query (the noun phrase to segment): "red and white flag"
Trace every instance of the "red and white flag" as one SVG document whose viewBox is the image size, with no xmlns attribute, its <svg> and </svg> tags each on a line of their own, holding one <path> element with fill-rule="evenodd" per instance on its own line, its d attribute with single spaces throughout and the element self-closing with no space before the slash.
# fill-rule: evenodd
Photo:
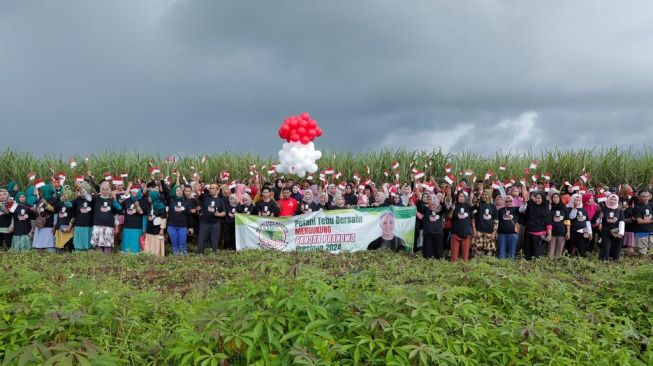
<svg viewBox="0 0 653 366">
<path fill-rule="evenodd" d="M 494 173 L 490 170 L 489 170 L 485 173 L 484 180 L 489 180 L 493 175 L 494 177 Z"/>
<path fill-rule="evenodd" d="M 14 213 L 18 207 L 19 206 L 18 202 L 14 201 L 9 201 L 6 205 L 7 210 L 11 213 Z"/>
<path fill-rule="evenodd" d="M 548 173 L 544 173 L 542 176 L 545 180 L 550 181 L 551 179 L 551 174 L 547 172 Z"/>
<path fill-rule="evenodd" d="M 500 184 L 499 182 L 495 180 L 495 181 L 492 182 L 492 188 L 494 189 L 498 189 L 500 188 Z"/>
<path fill-rule="evenodd" d="M 334 173 L 334 168 L 332 167 L 330 167 L 324 170 L 324 174 L 329 175 L 335 174 Z"/>
<path fill-rule="evenodd" d="M 29 181 L 32 181 L 36 179 L 36 173 L 30 172 L 32 173 L 28 173 L 27 176 Z"/>
<path fill-rule="evenodd" d="M 76 159 L 71 158 L 70 157 L 69 162 L 70 169 L 74 169 L 77 165 L 76 161 L 74 160 Z"/>
<path fill-rule="evenodd" d="M 111 173 L 109 172 L 105 172 L 103 175 L 105 181 L 111 181 L 112 179 L 113 178 Z"/>
<path fill-rule="evenodd" d="M 580 177 L 580 179 L 584 182 L 582 183 L 587 183 L 590 179 L 590 173 L 586 172 L 584 172 Z"/>
<path fill-rule="evenodd" d="M 455 176 L 450 172 L 445 175 L 444 179 L 450 186 L 455 180 Z"/>
<path fill-rule="evenodd" d="M 343 174 L 341 171 L 338 171 L 334 176 L 336 180 L 337 180 L 341 178 Z"/>
<path fill-rule="evenodd" d="M 230 176 L 230 173 L 228 171 L 224 170 L 222 171 L 221 172 L 221 180 L 224 181 L 228 181 Z"/>
<path fill-rule="evenodd" d="M 534 161 L 533 159 L 530 165 L 530 169 L 537 169 L 538 167 L 538 161 L 535 159 Z"/>
<path fill-rule="evenodd" d="M 399 167 L 400 166 L 398 161 L 394 161 L 391 167 L 394 170 L 398 169 Z"/>
<path fill-rule="evenodd" d="M 414 179 L 420 179 L 424 177 L 425 175 L 426 174 L 422 171 L 416 170 L 418 169 L 413 169 L 413 171 L 412 171 Z"/>
<path fill-rule="evenodd" d="M 607 201 L 607 197 L 604 193 L 600 193 L 596 195 L 597 201 L 597 202 L 602 203 Z"/>
<path fill-rule="evenodd" d="M 276 171 L 276 165 L 271 165 L 267 170 L 267 174 L 270 175 L 274 174 Z"/>
<path fill-rule="evenodd" d="M 76 178 L 76 182 L 79 183 L 83 182 L 84 180 L 84 176 L 82 175 L 77 175 Z"/>
<path fill-rule="evenodd" d="M 359 173 L 357 172 L 355 172 L 352 178 L 358 182 L 361 180 L 361 177 Z"/>
<path fill-rule="evenodd" d="M 161 172 L 159 168 L 155 166 L 152 166 L 150 169 L 150 175 L 152 175 L 157 174 Z"/>
<path fill-rule="evenodd" d="M 45 185 L 45 182 L 41 179 L 37 179 L 35 180 L 34 181 L 34 185 L 37 190 Z"/>
<path fill-rule="evenodd" d="M 446 163 L 448 164 L 445 164 L 445 173 L 451 173 L 452 171 L 452 165 L 450 163 Z"/>
<path fill-rule="evenodd" d="M 532 175 L 531 178 L 533 182 L 537 182 L 540 178 L 540 174 L 538 173 L 536 173 Z"/>
<path fill-rule="evenodd" d="M 511 180 L 505 180 L 503 183 L 503 184 L 505 188 L 509 188 L 512 187 L 513 183 Z"/>
<path fill-rule="evenodd" d="M 128 173 L 125 172 L 121 174 L 120 173 L 120 177 L 124 179 L 128 178 Z"/>
<path fill-rule="evenodd" d="M 500 164 L 499 169 L 501 171 L 506 171 L 506 165 L 504 164 Z"/>
</svg>

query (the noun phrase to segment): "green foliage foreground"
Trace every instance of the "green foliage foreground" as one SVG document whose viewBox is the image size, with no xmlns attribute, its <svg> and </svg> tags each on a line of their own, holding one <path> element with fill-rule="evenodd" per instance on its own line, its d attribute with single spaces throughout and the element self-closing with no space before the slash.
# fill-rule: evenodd
<svg viewBox="0 0 653 366">
<path fill-rule="evenodd" d="M 649 260 L 626 259 L 618 263 L 600 263 L 594 260 L 564 258 L 558 261 L 515 262 L 484 258 L 467 264 L 430 261 L 408 254 L 369 252 L 335 255 L 324 253 L 281 253 L 265 251 L 225 252 L 216 256 L 180 258 L 76 253 L 63 255 L 7 254 L 0 255 L 0 358 L 7 364 L 74 364 L 239 365 L 243 364 L 402 365 L 486 365 L 648 365 L 653 364 L 653 351 L 649 339 L 653 333 L 653 266 Z"/>
</svg>

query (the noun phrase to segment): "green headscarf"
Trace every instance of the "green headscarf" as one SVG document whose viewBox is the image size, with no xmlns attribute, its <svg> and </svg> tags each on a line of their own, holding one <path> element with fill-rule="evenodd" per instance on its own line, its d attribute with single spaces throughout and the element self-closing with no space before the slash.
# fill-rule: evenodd
<svg viewBox="0 0 653 366">
<path fill-rule="evenodd" d="M 149 191 L 149 196 L 152 202 L 152 207 L 157 210 L 161 210 L 165 209 L 165 205 L 161 200 L 161 196 L 159 192 L 155 191 Z"/>
<path fill-rule="evenodd" d="M 29 206 L 33 206 L 35 205 L 37 201 L 37 197 L 35 193 L 36 189 L 33 185 L 28 187 L 25 193 L 26 199 L 26 200 L 25 204 Z"/>
<path fill-rule="evenodd" d="M 175 185 L 171 188 L 173 189 L 170 191 L 172 198 L 177 199 L 182 199 L 184 198 L 183 193 L 183 187 Z M 177 188 L 178 188 L 182 189 L 182 193 L 181 195 L 177 195 L 176 192 Z"/>
<path fill-rule="evenodd" d="M 20 199 L 19 201 L 20 196 L 24 196 L 27 197 L 27 196 L 25 192 L 19 191 L 18 193 L 17 191 L 15 198 L 14 198 L 16 202 L 26 205 L 27 203 L 28 202 L 22 203 L 20 203 Z"/>
<path fill-rule="evenodd" d="M 60 197 L 61 201 L 63 201 L 65 207 L 68 208 L 72 208 L 72 203 L 73 193 L 69 186 L 65 186 L 64 188 L 63 186 L 63 193 Z M 66 198 L 65 200 L 62 198 Z"/>
<path fill-rule="evenodd" d="M 10 197 L 15 198 L 16 194 L 14 191 L 14 189 L 17 184 L 17 183 L 12 181 L 7 184 L 7 190 L 10 196 Z"/>
<path fill-rule="evenodd" d="M 42 198 L 43 198 L 47 201 L 51 199 L 55 192 L 55 190 L 51 185 L 47 184 L 40 188 L 41 190 Z"/>
</svg>

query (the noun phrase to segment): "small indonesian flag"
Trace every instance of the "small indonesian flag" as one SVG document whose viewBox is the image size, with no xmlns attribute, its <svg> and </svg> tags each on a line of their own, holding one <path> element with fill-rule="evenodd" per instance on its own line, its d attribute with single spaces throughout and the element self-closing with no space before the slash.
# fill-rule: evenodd
<svg viewBox="0 0 653 366">
<path fill-rule="evenodd" d="M 544 185 L 544 190 L 545 192 L 549 192 L 550 190 L 550 183 L 548 182 L 547 181 Z"/>
<path fill-rule="evenodd" d="M 361 177 L 359 173 L 357 172 L 355 172 L 353 176 L 353 180 L 354 178 L 357 182 L 361 180 Z"/>
<path fill-rule="evenodd" d="M 538 188 L 536 184 L 532 183 L 534 184 L 531 184 L 529 191 L 529 192 L 533 192 L 537 191 L 537 187 Z"/>
<path fill-rule="evenodd" d="M 335 176 L 335 179 L 340 179 L 342 177 L 343 173 L 340 171 L 339 171 L 335 174 L 334 178 Z"/>
<path fill-rule="evenodd" d="M 306 179 L 310 181 L 311 181 L 315 178 L 311 175 L 308 175 Z"/>
<path fill-rule="evenodd" d="M 65 173 L 66 172 L 62 172 L 58 173 L 58 178 L 62 180 L 63 181 L 65 181 L 66 177 L 67 177 Z"/>
<path fill-rule="evenodd" d="M 445 164 L 445 173 L 451 173 L 452 171 L 452 165 L 450 163 L 446 163 L 448 164 Z"/>
<path fill-rule="evenodd" d="M 84 177 L 83 175 L 80 175 L 76 176 L 76 182 L 79 183 L 83 182 L 84 181 Z"/>
<path fill-rule="evenodd" d="M 371 173 L 370 167 L 366 165 L 366 169 L 367 175 L 370 175 Z"/>
<path fill-rule="evenodd" d="M 584 182 L 582 183 L 586 183 L 588 182 L 590 178 L 590 174 L 587 172 L 583 173 L 580 177 L 580 179 Z"/>
<path fill-rule="evenodd" d="M 511 176 L 510 181 L 513 185 L 516 183 L 516 179 L 513 177 L 512 178 Z"/>
<path fill-rule="evenodd" d="M 505 188 L 509 188 L 512 187 L 513 183 L 511 180 L 507 180 L 503 182 L 503 184 Z"/>
<path fill-rule="evenodd" d="M 18 202 L 14 201 L 9 201 L 6 205 L 7 210 L 11 213 L 14 213 L 18 207 L 19 206 Z"/>
<path fill-rule="evenodd" d="M 398 161 L 394 161 L 391 167 L 394 170 L 398 169 L 399 167 L 400 166 Z"/>
<path fill-rule="evenodd" d="M 576 182 L 571 189 L 573 191 L 579 191 L 580 189 L 580 184 L 577 182 Z"/>
<path fill-rule="evenodd" d="M 604 188 L 601 186 L 598 187 L 598 192 L 602 194 L 605 192 Z"/>
<path fill-rule="evenodd" d="M 537 169 L 538 165 L 538 161 L 536 160 L 532 160 L 532 161 L 530 165 L 530 169 Z"/>
<path fill-rule="evenodd" d="M 495 181 L 492 182 L 492 188 L 494 189 L 498 189 L 500 188 L 500 184 L 499 182 L 495 180 Z"/>
<path fill-rule="evenodd" d="M 567 180 L 565 180 L 564 183 L 564 185 L 571 187 L 573 185 Z"/>
<path fill-rule="evenodd" d="M 524 175 L 526 175 L 526 176 L 530 175 L 530 173 L 531 169 L 529 168 L 524 168 Z"/>
<path fill-rule="evenodd" d="M 234 179 L 234 181 L 231 181 L 229 185 L 229 188 L 232 189 L 236 188 L 237 187 L 237 183 Z"/>
<path fill-rule="evenodd" d="M 418 169 L 413 169 L 413 175 L 415 179 L 420 179 L 424 177 L 425 175 L 426 174 L 422 171 L 416 170 Z"/>
<path fill-rule="evenodd" d="M 120 178 L 116 177 L 116 178 L 112 180 L 112 184 L 115 185 L 124 185 L 124 182 L 122 178 Z"/>
<path fill-rule="evenodd" d="M 45 184 L 43 180 L 41 179 L 35 179 L 34 181 L 34 185 L 36 189 L 38 189 L 44 186 Z"/>
<path fill-rule="evenodd" d="M 464 173 L 465 176 L 469 176 L 473 175 L 473 170 L 469 169 L 466 169 Z"/>
<path fill-rule="evenodd" d="M 344 182 L 340 182 L 338 186 L 339 189 L 344 191 L 346 187 L 346 183 Z"/>
<path fill-rule="evenodd" d="M 586 192 L 586 188 L 583 184 L 581 187 L 580 185 L 579 193 L 581 194 L 585 194 Z"/>
<path fill-rule="evenodd" d="M 230 176 L 230 173 L 228 171 L 224 170 L 221 173 L 221 180 L 224 181 L 228 181 Z"/>
<path fill-rule="evenodd" d="M 526 182 L 527 182 L 526 178 L 522 177 L 521 179 L 520 177 L 520 183 L 522 186 L 526 186 Z"/>
<path fill-rule="evenodd" d="M 551 180 L 551 174 L 549 173 L 545 173 L 541 176 L 546 180 L 549 181 Z"/>
<path fill-rule="evenodd" d="M 70 169 L 74 169 L 77 165 L 76 161 L 74 160 L 76 159 L 71 158 L 70 157 L 69 162 Z"/>
<path fill-rule="evenodd" d="M 324 172 L 324 171 L 319 174 L 319 180 L 323 182 L 327 182 L 326 176 Z"/>
<path fill-rule="evenodd" d="M 152 175 L 157 174 L 161 172 L 159 168 L 155 166 L 152 166 L 150 169 L 150 175 Z"/>
<path fill-rule="evenodd" d="M 201 163 L 203 164 L 207 162 L 208 160 L 208 155 L 204 154 L 201 159 Z"/>
<path fill-rule="evenodd" d="M 36 179 L 36 173 L 30 172 L 32 173 L 28 173 L 27 176 L 30 182 L 31 181 L 32 181 Z"/>
<path fill-rule="evenodd" d="M 104 180 L 107 181 L 111 181 L 112 179 L 112 174 L 110 172 L 106 172 L 102 175 L 104 176 Z"/>
<path fill-rule="evenodd" d="M 601 193 L 600 193 L 595 197 L 597 198 L 597 202 L 602 203 L 607 201 L 607 198 L 605 194 Z"/>
<path fill-rule="evenodd" d="M 396 179 L 399 179 L 400 175 L 400 174 L 399 170 L 395 170 L 394 174 Z"/>
<path fill-rule="evenodd" d="M 335 174 L 333 173 L 335 172 L 333 167 L 330 167 L 324 170 L 324 174 L 329 175 Z"/>
<path fill-rule="evenodd" d="M 271 165 L 267 170 L 267 174 L 270 175 L 275 173 L 276 171 L 276 165 Z"/>
<path fill-rule="evenodd" d="M 489 170 L 485 173 L 484 180 L 489 180 L 493 175 L 494 177 L 494 173 L 490 170 Z"/>
<path fill-rule="evenodd" d="M 533 182 L 537 182 L 540 178 L 540 174 L 538 173 L 536 173 L 532 175 L 531 178 Z"/>
<path fill-rule="evenodd" d="M 384 175 L 387 177 L 391 176 L 390 175 L 390 173 L 386 170 L 385 172 L 384 170 Z"/>
<path fill-rule="evenodd" d="M 368 186 L 372 181 L 370 177 L 368 177 L 368 178 L 364 180 L 361 184 L 364 186 Z"/>
<path fill-rule="evenodd" d="M 446 182 L 450 185 L 455 181 L 455 176 L 451 173 L 450 172 L 446 174 L 444 178 Z"/>
<path fill-rule="evenodd" d="M 120 177 L 124 179 L 128 178 L 128 173 L 125 172 L 121 174 L 120 173 Z"/>
<path fill-rule="evenodd" d="M 140 185 L 136 184 L 134 185 L 130 185 L 130 186 L 129 190 L 132 191 L 138 192 L 140 189 Z"/>
<path fill-rule="evenodd" d="M 500 164 L 499 169 L 501 171 L 506 171 L 506 165 L 504 164 Z"/>
</svg>

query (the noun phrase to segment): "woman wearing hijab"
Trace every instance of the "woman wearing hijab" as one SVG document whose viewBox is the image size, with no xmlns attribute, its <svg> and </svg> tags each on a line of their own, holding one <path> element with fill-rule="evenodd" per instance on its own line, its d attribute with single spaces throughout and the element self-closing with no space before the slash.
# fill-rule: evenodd
<svg viewBox="0 0 653 366">
<path fill-rule="evenodd" d="M 171 192 L 171 199 L 168 214 L 167 230 L 172 246 L 173 255 L 187 255 L 187 246 L 188 230 L 193 208 L 191 200 L 184 196 L 184 188 L 181 186 L 175 186 Z"/>
<path fill-rule="evenodd" d="M 616 261 L 619 259 L 621 248 L 621 240 L 625 233 L 625 224 L 623 211 L 619 207 L 619 197 L 615 194 L 609 194 L 607 200 L 602 212 L 602 220 L 599 229 L 601 233 L 601 247 L 599 255 L 599 259 L 604 261 L 610 259 Z"/>
<path fill-rule="evenodd" d="M 566 241 L 570 239 L 570 220 L 569 220 L 567 207 L 561 202 L 561 196 L 559 192 L 555 192 L 551 194 L 552 233 L 552 240 L 548 244 L 548 256 L 550 259 L 559 258 L 562 254 Z"/>
<path fill-rule="evenodd" d="M 32 247 L 40 251 L 55 252 L 55 247 L 54 233 L 55 229 L 54 220 L 55 213 L 58 209 L 58 204 L 57 200 L 54 196 L 54 189 L 49 185 L 44 185 L 36 190 L 38 197 L 35 208 L 37 214 L 36 225 L 34 231 L 34 235 L 32 243 Z M 40 226 L 39 222 L 41 222 L 43 226 Z"/>
<path fill-rule="evenodd" d="M 256 208 L 256 207 L 253 203 L 251 197 L 248 193 L 244 193 L 242 196 L 242 204 L 238 206 L 238 213 L 249 215 L 257 215 Z"/>
<path fill-rule="evenodd" d="M 472 208 L 466 201 L 466 197 L 463 191 L 460 191 L 455 194 L 456 201 L 452 208 L 450 215 L 452 224 L 451 229 L 451 261 L 454 262 L 458 260 L 459 252 L 462 250 L 463 261 L 469 261 L 470 245 L 472 230 L 472 219 L 473 213 Z"/>
<path fill-rule="evenodd" d="M 543 192 L 536 192 L 531 199 L 525 190 L 524 202 L 519 210 L 524 219 L 524 228 L 523 247 L 525 259 L 530 260 L 534 258 L 538 258 L 544 250 L 542 246 L 543 241 L 551 242 L 552 238 L 552 223 L 550 209 Z"/>
<path fill-rule="evenodd" d="M 14 204 L 19 205 L 14 209 L 13 216 L 13 234 L 11 247 L 11 251 L 18 252 L 26 252 L 32 249 L 31 231 L 33 230 L 31 222 L 36 218 L 36 214 L 31 208 L 26 205 L 26 195 L 22 192 L 18 192 L 16 195 Z"/>
<path fill-rule="evenodd" d="M 492 191 L 483 189 L 478 206 L 474 207 L 474 219 L 472 222 L 472 235 L 473 239 L 472 244 L 475 255 L 484 255 L 493 256 L 496 251 L 496 247 L 497 231 L 496 227 L 497 221 L 497 212 L 496 208 L 492 202 Z"/>
<path fill-rule="evenodd" d="M 120 205 L 111 191 L 111 187 L 108 181 L 103 181 L 100 186 L 100 193 L 94 197 L 92 207 L 94 212 L 92 233 L 91 238 L 91 245 L 98 251 L 107 254 L 111 254 L 114 244 L 114 237 L 115 215 L 122 210 L 122 206 Z"/>
<path fill-rule="evenodd" d="M 588 243 L 592 235 L 592 230 L 587 211 L 583 208 L 582 197 L 580 194 L 573 194 L 571 197 L 571 208 L 569 208 L 569 218 L 571 226 L 570 240 L 571 242 L 571 253 L 585 258 L 588 247 Z"/>
<path fill-rule="evenodd" d="M 313 196 L 313 192 L 310 190 L 305 190 L 301 201 L 297 208 L 297 214 L 308 214 L 313 212 L 318 211 L 318 205 L 314 201 Z"/>
<path fill-rule="evenodd" d="M 498 258 L 503 259 L 508 258 L 515 259 L 516 252 L 520 229 L 518 222 L 519 216 L 518 207 L 513 206 L 513 196 L 510 195 L 503 198 L 503 207 L 499 208 L 497 212 L 498 224 Z M 498 196 L 495 202 L 501 202 L 497 199 L 502 196 Z"/>
<path fill-rule="evenodd" d="M 72 201 L 75 220 L 75 227 L 73 233 L 73 246 L 75 251 L 84 251 L 88 250 L 92 247 L 90 243 L 92 235 L 94 208 L 92 204 L 93 199 L 91 187 L 89 183 L 85 181 L 80 183 L 76 187 L 76 198 Z"/>
<path fill-rule="evenodd" d="M 590 239 L 588 243 L 588 250 L 592 251 L 596 248 L 600 232 L 598 228 L 601 221 L 600 214 L 600 209 L 599 205 L 595 202 L 595 198 L 593 193 L 589 192 L 582 195 L 583 206 L 587 212 L 588 216 L 588 220 L 591 224 L 593 234 Z"/>
<path fill-rule="evenodd" d="M 10 197 L 15 200 L 16 196 L 20 189 L 18 184 L 16 182 L 12 181 L 7 184 L 7 190 Z"/>
<path fill-rule="evenodd" d="M 147 222 L 147 226 L 145 238 L 145 243 L 143 252 L 159 256 L 164 256 L 165 251 L 164 242 L 164 235 L 166 226 L 167 208 L 160 194 L 157 190 L 150 190 L 148 193 Z"/>
<path fill-rule="evenodd" d="M 299 184 L 293 184 L 292 187 L 290 197 L 295 199 L 298 202 L 302 202 L 302 198 L 301 187 Z"/>
<path fill-rule="evenodd" d="M 348 207 L 352 207 L 357 205 L 357 196 L 353 191 L 353 187 L 350 183 L 345 186 L 344 195 L 343 195 L 345 202 L 345 206 Z"/>
<path fill-rule="evenodd" d="M 72 201 L 73 199 L 73 193 L 69 186 L 65 186 L 60 197 L 60 203 L 55 228 L 55 246 L 59 251 L 63 251 L 68 243 L 72 241 L 74 234 L 75 212 Z M 71 250 L 70 245 L 66 249 Z"/>
<path fill-rule="evenodd" d="M 224 244 L 223 248 L 229 250 L 236 250 L 235 231 L 235 215 L 238 211 L 238 206 L 239 206 L 237 194 L 231 194 L 228 199 L 228 203 L 226 209 L 226 215 L 224 219 L 225 223 L 224 228 Z"/>
<path fill-rule="evenodd" d="M 423 237 L 422 254 L 424 258 L 430 258 L 443 259 L 444 244 L 443 227 L 443 219 L 448 211 L 447 207 L 441 202 L 437 195 L 433 194 L 428 197 L 424 204 L 418 206 L 422 216 Z"/>
<path fill-rule="evenodd" d="M 9 202 L 10 195 L 7 189 L 0 189 L 0 249 L 5 250 L 11 247 L 12 237 L 11 231 L 13 228 L 13 215 L 6 207 Z"/>
<path fill-rule="evenodd" d="M 123 229 L 121 247 L 121 252 L 134 253 L 141 253 L 140 239 L 145 231 L 144 215 L 147 213 L 144 210 L 148 207 L 142 195 L 139 185 L 134 185 L 129 188 L 129 197 L 122 202 L 124 219 L 123 224 Z"/>
</svg>

